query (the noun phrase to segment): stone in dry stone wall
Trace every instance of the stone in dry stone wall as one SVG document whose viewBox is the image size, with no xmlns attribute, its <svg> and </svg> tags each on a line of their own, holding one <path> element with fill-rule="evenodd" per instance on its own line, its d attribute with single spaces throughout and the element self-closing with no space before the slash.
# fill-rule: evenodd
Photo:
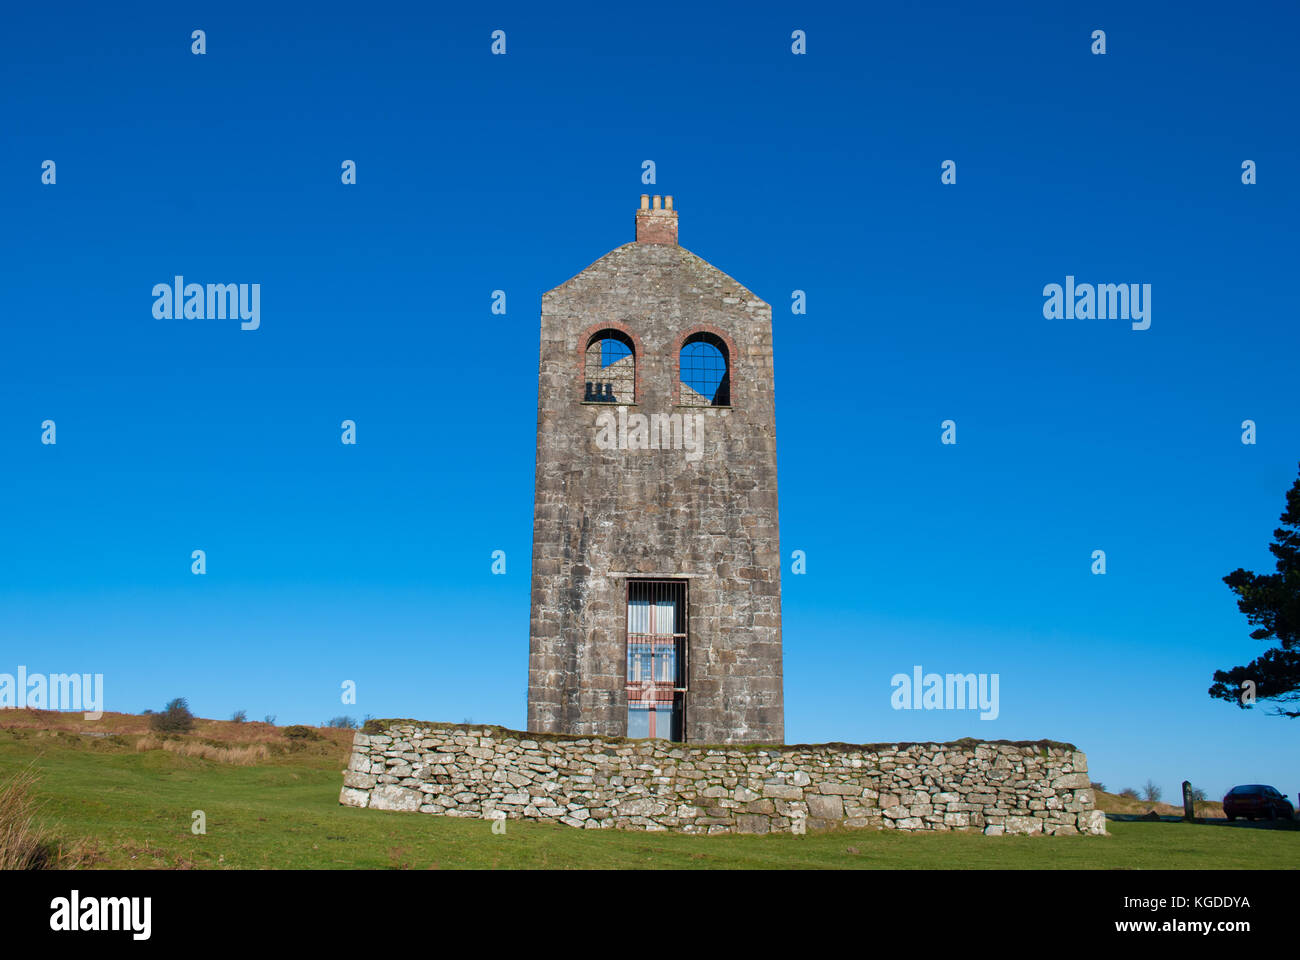
<svg viewBox="0 0 1300 960">
<path fill-rule="evenodd" d="M 766 746 L 690 745 L 662 741 L 530 734 L 496 727 L 391 721 L 381 734 L 357 733 L 339 801 L 344 805 L 457 817 L 557 821 L 576 828 L 666 830 L 697 834 L 797 832 L 838 827 L 910 830 L 979 830 L 988 835 L 1105 834 L 1105 819 L 1090 788 L 1085 755 L 1067 744 L 960 741 L 949 743 Z"/>
</svg>

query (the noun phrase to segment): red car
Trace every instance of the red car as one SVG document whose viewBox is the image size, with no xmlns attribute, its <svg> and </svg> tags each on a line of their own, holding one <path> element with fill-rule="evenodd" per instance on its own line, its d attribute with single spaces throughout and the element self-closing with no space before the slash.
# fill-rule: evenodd
<svg viewBox="0 0 1300 960">
<path fill-rule="evenodd" d="M 1291 819 L 1294 813 L 1294 808 L 1289 799 L 1271 786 L 1258 784 L 1234 786 L 1224 797 L 1223 806 L 1226 818 L 1230 821 L 1240 817 L 1250 820 L 1261 819 Z"/>
</svg>

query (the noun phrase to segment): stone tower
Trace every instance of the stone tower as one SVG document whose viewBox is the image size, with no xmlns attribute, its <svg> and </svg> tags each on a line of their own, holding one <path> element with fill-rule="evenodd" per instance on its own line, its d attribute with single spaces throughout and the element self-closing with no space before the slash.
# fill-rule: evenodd
<svg viewBox="0 0 1300 960">
<path fill-rule="evenodd" d="M 678 217 L 670 198 L 642 196 L 636 216 L 636 240 L 612 251 L 542 298 L 529 668 L 528 730 L 538 732 L 662 738 L 697 743 L 784 742 L 779 540 L 771 308 L 750 291 L 678 244 Z"/>
</svg>

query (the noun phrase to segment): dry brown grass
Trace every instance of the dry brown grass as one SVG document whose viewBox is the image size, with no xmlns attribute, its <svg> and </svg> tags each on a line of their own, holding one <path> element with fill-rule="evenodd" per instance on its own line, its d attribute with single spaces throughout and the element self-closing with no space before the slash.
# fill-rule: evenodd
<svg viewBox="0 0 1300 960">
<path fill-rule="evenodd" d="M 16 730 L 126 736 L 151 734 L 149 716 L 107 712 L 97 721 L 86 720 L 81 713 L 22 709 L 2 709 L 0 713 L 0 728 Z M 285 744 L 284 728 L 261 722 L 236 722 L 196 718 L 194 726 L 187 736 L 197 740 L 233 745 L 266 744 L 272 746 Z M 319 727 L 314 729 L 324 739 L 341 748 L 351 744 L 354 731 Z"/>
<path fill-rule="evenodd" d="M 57 856 L 54 842 L 37 820 L 40 803 L 34 797 L 34 787 L 38 779 L 33 767 L 28 765 L 0 784 L 0 869 L 9 870 L 43 869 L 53 866 Z"/>
<path fill-rule="evenodd" d="M 16 730 L 39 730 L 75 733 L 90 732 L 123 735 L 147 733 L 149 729 L 149 717 L 129 714 L 105 713 L 99 721 L 86 720 L 81 712 L 43 711 L 23 708 L 0 710 L 0 727 Z"/>
<path fill-rule="evenodd" d="M 79 736 L 91 742 L 128 746 L 134 740 L 136 751 L 163 750 L 178 756 L 200 758 L 227 764 L 246 766 L 262 763 L 283 752 L 347 752 L 355 731 L 313 726 L 316 736 L 311 743 L 286 737 L 284 728 L 261 722 L 238 722 L 195 718 L 193 729 L 187 734 L 159 735 L 150 729 L 149 716 L 106 712 L 98 721 L 87 720 L 79 713 L 22 709 L 0 709 L 0 729 L 7 729 L 17 736 L 44 737 Z"/>
<path fill-rule="evenodd" d="M 1177 805 L 1161 802 L 1153 802 L 1130 798 L 1101 791 L 1095 791 L 1096 808 L 1108 813 L 1141 815 L 1153 811 L 1162 816 L 1182 816 L 1184 811 L 1181 803 Z M 1221 802 L 1208 801 L 1195 803 L 1195 812 L 1197 817 L 1206 818 L 1224 818 Z"/>
<path fill-rule="evenodd" d="M 265 743 L 255 743 L 234 747 L 223 747 L 194 740 L 160 739 L 151 735 L 146 735 L 137 741 L 135 748 L 138 752 L 159 749 L 184 757 L 194 757 L 243 766 L 253 765 L 269 758 L 271 752 Z"/>
</svg>

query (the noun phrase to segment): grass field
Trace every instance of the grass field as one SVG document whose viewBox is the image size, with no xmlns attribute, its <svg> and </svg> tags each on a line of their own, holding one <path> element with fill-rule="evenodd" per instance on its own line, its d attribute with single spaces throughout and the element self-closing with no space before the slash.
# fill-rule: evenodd
<svg viewBox="0 0 1300 960">
<path fill-rule="evenodd" d="M 986 837 L 977 833 L 918 834 L 870 830 L 787 835 L 697 837 L 673 834 L 573 829 L 565 826 L 509 821 L 505 835 L 493 835 L 488 822 L 342 807 L 336 804 L 351 739 L 350 731 L 317 730 L 314 739 L 288 741 L 279 727 L 200 720 L 195 732 L 164 749 L 157 738 L 147 736 L 147 718 L 113 714 L 89 724 L 76 715 L 7 711 L 0 715 L 0 780 L 33 764 L 43 824 L 82 866 L 105 868 L 388 868 L 421 869 L 484 868 L 1057 868 L 1140 869 L 1293 868 L 1300 864 L 1300 830 L 1254 829 L 1179 823 L 1110 823 L 1110 837 Z M 192 811 L 206 814 L 206 836 L 191 833 Z"/>
</svg>

